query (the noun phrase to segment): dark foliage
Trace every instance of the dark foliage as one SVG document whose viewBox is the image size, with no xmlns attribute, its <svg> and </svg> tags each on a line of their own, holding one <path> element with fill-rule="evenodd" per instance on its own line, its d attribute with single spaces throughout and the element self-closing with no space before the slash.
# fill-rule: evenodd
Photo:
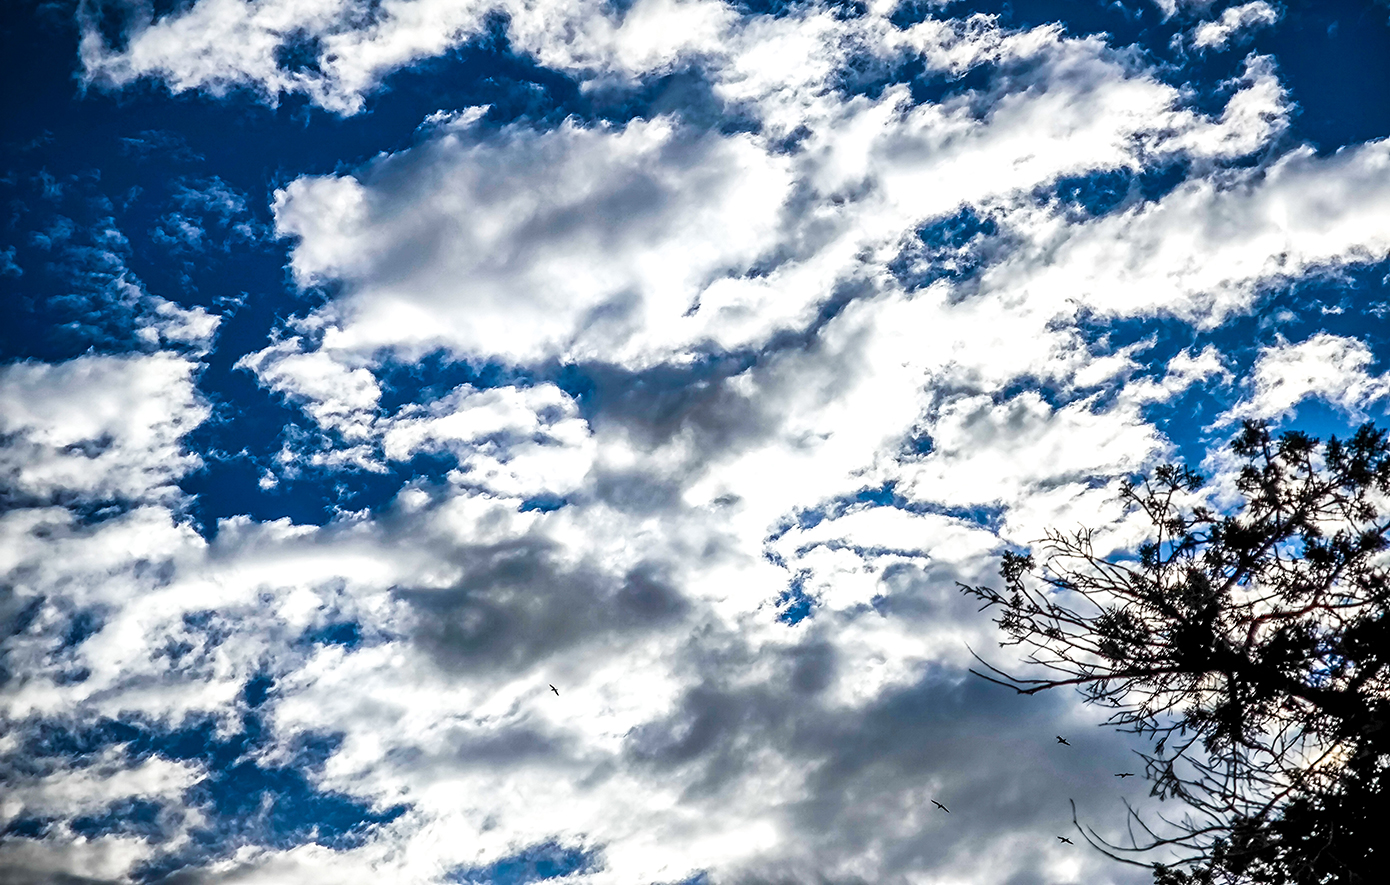
<svg viewBox="0 0 1390 885">
<path fill-rule="evenodd" d="M 1004 643 L 1026 648 L 1026 661 L 1047 671 L 1038 678 L 1016 678 L 986 663 L 980 675 L 1027 695 L 1062 686 L 1077 686 L 1089 701 L 1111 711 L 1110 724 L 1151 739 L 1153 750 L 1143 755 L 1155 795 L 1183 800 L 1185 816 L 1152 827 L 1133 814 L 1130 840 L 1117 846 L 1086 830 L 1091 843 L 1121 860 L 1158 847 L 1179 851 L 1181 861 L 1154 869 L 1158 885 L 1221 883 L 1364 883 L 1383 881 L 1386 850 L 1379 844 L 1390 759 L 1390 537 L 1390 449 L 1385 432 L 1366 424 L 1345 442 L 1288 432 L 1275 439 L 1263 424 L 1250 422 L 1230 446 L 1242 463 L 1236 483 L 1243 502 L 1224 515 L 1212 507 L 1205 478 L 1180 465 L 1162 465 L 1146 480 L 1123 488 L 1124 500 L 1152 531 L 1134 555 L 1099 557 L 1090 531 L 1047 534 L 1040 564 L 1030 555 L 1006 553 L 1001 568 L 1005 589 L 962 586 L 963 591 L 998 609 Z"/>
</svg>

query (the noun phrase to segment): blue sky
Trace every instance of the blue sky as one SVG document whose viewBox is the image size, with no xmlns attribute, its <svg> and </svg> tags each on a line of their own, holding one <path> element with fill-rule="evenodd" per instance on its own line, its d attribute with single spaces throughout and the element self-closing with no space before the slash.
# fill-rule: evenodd
<svg viewBox="0 0 1390 885">
<path fill-rule="evenodd" d="M 1049 527 L 1092 526 L 1107 549 L 1130 550 L 1143 536 L 1115 496 L 1122 481 L 1172 457 L 1203 466 L 1226 505 L 1224 441 L 1244 417 L 1331 435 L 1386 415 L 1390 258 L 1390 10 L 1381 2 L 1301 3 L 1170 0 L 738 4 L 709 0 L 180 0 L 22 0 L 0 14 L 3 114 L 0 259 L 0 862 L 10 882 L 418 882 L 423 883 L 1144 882 L 1144 875 L 1054 840 L 1071 823 L 1067 798 L 1102 826 L 1146 789 L 1114 778 L 1134 747 L 1071 697 L 1016 699 L 966 675 L 970 647 L 993 648 L 992 626 L 954 588 L 991 578 L 1001 550 L 1028 546 Z"/>
</svg>

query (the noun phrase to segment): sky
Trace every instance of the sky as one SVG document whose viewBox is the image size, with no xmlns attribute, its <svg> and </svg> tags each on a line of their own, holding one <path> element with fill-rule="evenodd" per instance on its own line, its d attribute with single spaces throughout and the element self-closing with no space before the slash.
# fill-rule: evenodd
<svg viewBox="0 0 1390 885">
<path fill-rule="evenodd" d="M 1228 440 L 1244 418 L 1328 436 L 1384 417 L 1390 389 L 1390 9 L 1383 2 L 930 0 L 9 0 L 0 24 L 0 883 L 789 885 L 1145 883 L 1150 877 L 1082 844 L 1071 818 L 1118 839 L 1128 802 L 1152 819 L 1183 810 L 1149 797 L 1132 740 L 1064 691 L 1024 698 L 969 674 L 974 649 L 1005 668 L 1018 658 L 956 584 L 994 582 L 1003 551 L 1031 549 L 1047 530 L 1089 527 L 1101 551 L 1123 555 L 1145 537 L 1117 496 L 1124 481 L 1172 459 L 1229 478 Z"/>
</svg>

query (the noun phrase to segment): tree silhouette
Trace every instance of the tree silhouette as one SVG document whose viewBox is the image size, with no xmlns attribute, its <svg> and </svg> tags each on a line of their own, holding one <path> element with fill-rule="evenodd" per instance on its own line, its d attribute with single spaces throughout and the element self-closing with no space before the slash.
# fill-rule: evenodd
<svg viewBox="0 0 1390 885">
<path fill-rule="evenodd" d="M 960 585 L 963 591 L 997 610 L 1005 645 L 1020 645 L 1037 676 L 1013 676 L 983 661 L 977 674 L 1026 694 L 1074 685 L 1090 702 L 1112 711 L 1108 723 L 1149 738 L 1153 751 L 1142 754 L 1155 796 L 1183 800 L 1185 815 L 1152 827 L 1132 811 L 1129 841 L 1116 845 L 1086 829 L 1087 839 L 1113 857 L 1136 863 L 1144 851 L 1165 847 L 1179 854 L 1172 866 L 1154 865 L 1157 883 L 1350 883 L 1383 881 L 1385 849 L 1379 844 L 1390 753 L 1390 574 L 1390 448 L 1385 433 L 1366 423 L 1344 442 L 1289 431 L 1275 439 L 1263 423 L 1247 422 L 1230 447 L 1242 463 L 1234 484 L 1243 502 L 1224 515 L 1212 507 L 1205 478 L 1183 466 L 1163 465 L 1144 481 L 1122 487 L 1125 503 L 1152 527 L 1149 539 L 1132 554 L 1097 556 L 1091 531 L 1046 533 L 1040 564 L 1029 554 L 1004 553 L 1001 569 L 1005 589 Z"/>
</svg>

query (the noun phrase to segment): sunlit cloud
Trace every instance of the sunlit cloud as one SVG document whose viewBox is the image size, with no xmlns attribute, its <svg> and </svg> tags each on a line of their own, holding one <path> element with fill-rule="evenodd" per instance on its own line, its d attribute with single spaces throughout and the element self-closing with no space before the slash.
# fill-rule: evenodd
<svg viewBox="0 0 1390 885">
<path fill-rule="evenodd" d="M 142 4 L 81 4 L 72 58 L 91 107 L 151 104 L 169 130 L 133 120 L 108 146 L 118 200 L 96 176 L 28 174 L 23 241 L 0 243 L 1 275 L 51 312 L 24 321 L 67 336 L 15 342 L 0 368 L 0 782 L 0 861 L 18 881 L 523 883 L 1144 882 L 1149 875 L 1055 840 L 1071 823 L 1068 798 L 1100 826 L 1149 801 L 1144 783 L 1114 782 L 1131 749 L 1071 696 L 1019 699 L 968 674 L 972 650 L 1014 660 L 956 584 L 993 581 L 1000 552 L 1028 546 L 1050 528 L 1094 527 L 1098 545 L 1122 549 L 1140 540 L 1116 493 L 1124 481 L 1176 456 L 1200 462 L 1243 417 L 1289 421 L 1325 406 L 1347 424 L 1383 413 L 1382 281 L 1390 246 L 1390 148 L 1384 140 L 1308 145 L 1296 85 L 1260 36 L 1292 26 L 1272 4 L 1127 3 L 1145 45 L 1058 19 L 1025 23 L 947 3 L 749 9 L 710 0 L 524 4 L 425 0 L 197 0 L 158 15 Z"/>
</svg>

